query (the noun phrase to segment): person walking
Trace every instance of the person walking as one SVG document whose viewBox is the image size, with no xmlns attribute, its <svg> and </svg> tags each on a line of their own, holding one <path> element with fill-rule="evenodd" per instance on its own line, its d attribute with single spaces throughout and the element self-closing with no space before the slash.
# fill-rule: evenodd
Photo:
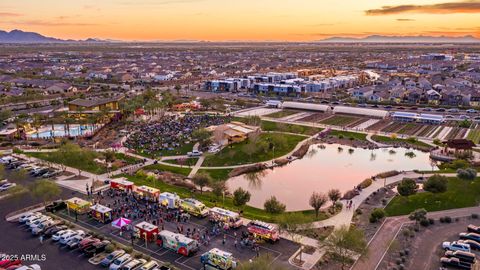
<svg viewBox="0 0 480 270">
<path fill-rule="evenodd" d="M 41 244 L 43 245 L 43 241 L 44 239 L 43 235 L 40 235 L 39 239 Z"/>
</svg>

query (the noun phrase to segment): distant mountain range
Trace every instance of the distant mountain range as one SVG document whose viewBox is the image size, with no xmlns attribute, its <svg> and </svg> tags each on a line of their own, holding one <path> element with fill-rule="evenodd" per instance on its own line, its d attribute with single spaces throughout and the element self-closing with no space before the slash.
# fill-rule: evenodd
<svg viewBox="0 0 480 270">
<path fill-rule="evenodd" d="M 479 43 L 480 39 L 474 37 L 470 35 L 459 37 L 435 36 L 392 36 L 372 35 L 362 38 L 340 37 L 332 37 L 316 41 L 314 42 L 329 43 Z M 83 40 L 62 39 L 51 37 L 47 37 L 38 33 L 32 32 L 26 32 L 19 30 L 13 30 L 9 32 L 0 30 L 0 43 L 74 43 L 78 42 L 97 43 L 122 42 L 124 41 L 106 39 L 90 38 Z M 172 41 L 175 42 L 197 42 L 190 40 Z M 151 41 L 154 42 L 166 42 L 164 41 Z"/>
<path fill-rule="evenodd" d="M 476 43 L 480 42 L 480 39 L 474 37 L 470 35 L 463 36 L 459 37 L 435 36 L 392 36 L 372 35 L 362 38 L 340 37 L 333 37 L 320 40 L 317 42 L 328 43 Z"/>
</svg>

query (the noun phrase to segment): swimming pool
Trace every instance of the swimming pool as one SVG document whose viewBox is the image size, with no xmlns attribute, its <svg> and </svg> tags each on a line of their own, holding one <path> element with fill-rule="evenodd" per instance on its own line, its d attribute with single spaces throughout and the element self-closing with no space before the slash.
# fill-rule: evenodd
<svg viewBox="0 0 480 270">
<path fill-rule="evenodd" d="M 64 125 L 54 125 L 54 129 L 50 126 L 45 126 L 39 129 L 39 133 L 35 132 L 27 135 L 28 138 L 41 138 L 46 139 L 54 137 L 68 137 L 66 136 L 74 137 L 91 134 L 98 128 L 94 126 L 78 125 L 70 125 L 68 133 Z"/>
</svg>

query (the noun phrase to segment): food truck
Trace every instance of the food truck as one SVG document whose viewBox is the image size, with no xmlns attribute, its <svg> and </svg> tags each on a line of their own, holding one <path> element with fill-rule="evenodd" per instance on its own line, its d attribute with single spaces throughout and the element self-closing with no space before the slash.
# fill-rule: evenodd
<svg viewBox="0 0 480 270">
<path fill-rule="evenodd" d="M 216 207 L 209 209 L 209 217 L 210 221 L 215 222 L 222 222 L 226 223 L 229 227 L 237 228 L 243 225 L 243 221 L 240 218 L 239 214 L 232 211 L 231 211 L 217 207 Z"/>
<path fill-rule="evenodd" d="M 150 201 L 155 202 L 157 201 L 160 193 L 160 190 L 158 189 L 142 185 L 143 186 L 139 186 L 134 189 L 134 192 L 143 199 Z"/>
<path fill-rule="evenodd" d="M 180 201 L 180 197 L 176 194 L 171 193 L 167 192 L 164 192 L 159 195 L 159 202 L 160 204 L 168 209 L 176 209 L 179 207 Z"/>
<path fill-rule="evenodd" d="M 180 207 L 182 210 L 194 216 L 201 217 L 207 217 L 209 208 L 207 207 L 201 202 L 195 199 L 191 198 L 187 198 L 182 200 L 181 199 Z"/>
<path fill-rule="evenodd" d="M 112 221 L 112 209 L 109 208 L 105 206 L 98 204 L 96 204 L 90 207 L 91 212 L 90 213 L 92 218 L 100 222 L 105 223 Z"/>
<path fill-rule="evenodd" d="M 261 221 L 256 220 L 252 220 L 247 226 L 247 229 L 249 233 L 253 235 L 254 237 L 273 242 L 279 240 L 279 233 L 277 229 L 272 225 Z"/>
<path fill-rule="evenodd" d="M 190 256 L 198 250 L 198 242 L 195 240 L 187 237 L 182 234 L 175 233 L 167 230 L 164 230 L 159 233 L 158 241 L 157 239 L 157 244 L 165 248 L 170 249 L 184 256 Z"/>
<path fill-rule="evenodd" d="M 92 205 L 90 202 L 77 197 L 73 197 L 73 198 L 66 200 L 67 207 L 67 211 L 69 212 L 72 211 L 77 213 L 78 214 L 84 214 L 90 211 L 90 206 Z"/>
<path fill-rule="evenodd" d="M 150 223 L 144 221 L 135 225 L 134 230 L 135 237 L 146 240 L 149 242 L 155 241 L 159 232 L 158 227 Z"/>
<path fill-rule="evenodd" d="M 237 264 L 236 260 L 235 259 L 231 253 L 215 248 L 214 248 L 209 251 L 201 255 L 200 259 L 202 264 L 203 264 L 205 268 L 206 270 L 208 265 L 216 269 L 218 269 L 227 270 L 236 268 Z"/>
<path fill-rule="evenodd" d="M 110 180 L 110 187 L 113 189 L 115 189 L 123 191 L 132 191 L 134 187 L 134 183 L 130 181 L 129 182 L 126 178 L 122 177 L 123 178 L 114 179 Z"/>
</svg>

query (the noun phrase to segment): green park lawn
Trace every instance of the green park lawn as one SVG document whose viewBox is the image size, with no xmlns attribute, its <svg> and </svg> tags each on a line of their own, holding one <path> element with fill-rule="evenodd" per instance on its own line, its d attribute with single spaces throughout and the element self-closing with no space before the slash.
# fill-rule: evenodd
<svg viewBox="0 0 480 270">
<path fill-rule="evenodd" d="M 204 173 L 210 175 L 210 176 L 215 182 L 218 181 L 226 181 L 229 177 L 229 173 L 233 170 L 231 169 L 211 169 L 209 170 L 205 169 L 201 169 L 197 172 L 200 173 Z"/>
<path fill-rule="evenodd" d="M 282 110 L 280 111 L 265 115 L 265 117 L 276 118 L 281 118 L 292 115 L 298 113 L 299 113 L 299 111 L 291 110 Z"/>
<path fill-rule="evenodd" d="M 185 158 L 187 159 L 183 159 L 183 161 L 182 161 L 178 159 L 165 160 L 162 162 L 173 164 L 188 166 L 193 166 L 197 163 L 198 159 L 199 158 Z"/>
<path fill-rule="evenodd" d="M 94 159 L 100 157 L 100 154 L 93 151 L 87 150 L 82 150 L 82 153 L 75 154 L 74 152 L 70 154 L 64 154 L 60 152 L 25 152 L 26 155 L 34 157 L 40 159 L 74 168 L 84 171 L 96 174 L 102 174 L 107 172 L 107 167 L 99 163 L 94 161 Z"/>
<path fill-rule="evenodd" d="M 217 206 L 236 211 L 240 210 L 238 207 L 234 206 L 232 198 L 228 196 L 225 197 L 225 201 L 220 197 L 218 197 L 209 192 L 204 192 L 201 194 L 198 192 L 193 192 L 188 188 L 171 185 L 160 181 L 150 182 L 143 177 L 126 175 L 118 175 L 118 177 L 125 177 L 132 181 L 137 185 L 145 185 L 159 188 L 161 192 L 169 192 L 178 194 L 181 198 L 195 198 L 201 201 L 209 207 Z M 251 219 L 256 219 L 268 222 L 274 222 L 278 215 L 269 213 L 264 210 L 246 205 L 243 207 L 244 217 Z M 321 213 L 317 219 L 313 210 L 304 210 L 306 211 L 301 211 L 309 221 L 322 220 L 327 218 L 326 214 Z"/>
<path fill-rule="evenodd" d="M 330 130 L 328 133 L 329 136 L 335 136 L 333 137 L 352 139 L 362 141 L 366 141 L 366 134 L 353 132 L 348 131 L 334 130 Z"/>
<path fill-rule="evenodd" d="M 324 129 L 321 128 L 311 127 L 307 126 L 291 124 L 283 123 L 272 122 L 272 121 L 261 120 L 261 129 L 264 131 L 269 131 L 286 132 L 305 135 L 314 135 L 318 133 Z M 248 118 L 245 118 L 235 117 L 234 120 L 235 121 L 246 123 L 248 122 Z"/>
<path fill-rule="evenodd" d="M 249 140 L 242 142 L 233 144 L 227 147 L 223 148 L 220 152 L 213 155 L 208 155 L 205 160 L 202 166 L 227 166 L 245 164 L 267 161 L 287 154 L 294 149 L 298 143 L 305 139 L 305 137 L 297 135 L 274 133 L 260 133 L 258 140 L 255 144 L 256 152 L 249 154 L 246 153 L 245 148 Z M 268 147 L 270 140 L 275 146 L 274 151 L 270 149 L 266 151 L 260 149 L 260 145 L 267 145 Z"/>
<path fill-rule="evenodd" d="M 480 179 L 478 178 L 474 181 L 463 180 L 455 177 L 448 179 L 448 188 L 446 192 L 442 193 L 421 192 L 407 197 L 404 197 L 399 195 L 393 198 L 390 203 L 386 206 L 385 210 L 388 216 L 406 215 L 417 209 L 423 208 L 429 211 L 438 211 L 443 210 L 476 206 L 480 201 Z"/>
<path fill-rule="evenodd" d="M 401 143 L 405 143 L 415 146 L 423 148 L 430 148 L 431 146 L 423 142 L 416 140 L 415 141 L 407 139 L 398 138 L 394 138 L 385 136 L 373 135 L 372 138 L 375 142 L 376 141 L 380 143 L 388 144 Z"/>
<path fill-rule="evenodd" d="M 149 170 L 153 171 L 154 170 L 165 171 L 185 176 L 188 176 L 192 169 L 188 167 L 177 167 L 160 164 L 154 164 L 147 166 L 143 167 L 143 170 Z"/>
<path fill-rule="evenodd" d="M 188 144 L 184 144 L 179 147 L 172 150 L 165 150 L 159 151 L 152 153 L 148 153 L 144 152 L 140 149 L 136 149 L 136 153 L 143 156 L 150 158 L 154 158 L 164 156 L 185 155 L 189 152 L 193 150 L 193 147 L 194 143 L 186 143 Z"/>
</svg>

